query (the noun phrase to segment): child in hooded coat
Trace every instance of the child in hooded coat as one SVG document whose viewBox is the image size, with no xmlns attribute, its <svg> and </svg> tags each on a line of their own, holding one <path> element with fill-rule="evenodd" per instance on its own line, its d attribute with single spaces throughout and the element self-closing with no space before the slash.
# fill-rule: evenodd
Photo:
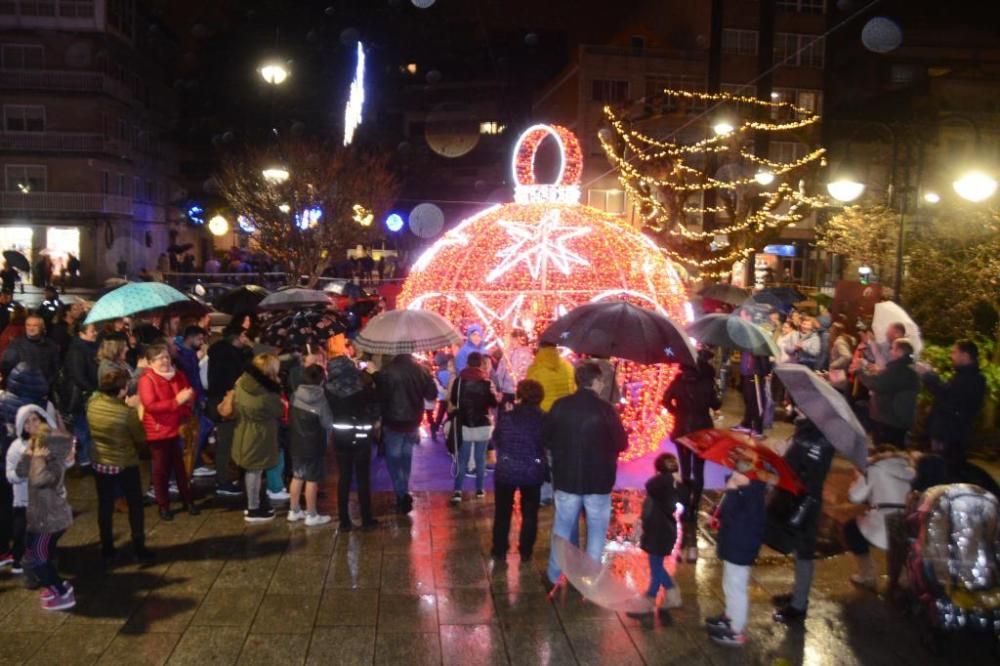
<svg viewBox="0 0 1000 666">
<path fill-rule="evenodd" d="M 75 606 L 74 588 L 60 577 L 53 561 L 58 541 L 73 522 L 72 510 L 67 502 L 64 481 L 66 468 L 72 465 L 75 453 L 72 437 L 63 432 L 54 432 L 46 425 L 42 425 L 31 439 L 30 445 L 16 466 L 17 476 L 28 478 L 27 539 L 27 566 L 35 578 L 42 586 L 40 598 L 42 608 L 48 611 L 67 610 Z"/>
<path fill-rule="evenodd" d="M 54 430 L 60 426 L 54 410 L 47 412 L 36 404 L 26 404 L 18 409 L 15 422 L 15 432 L 17 436 L 11 443 L 7 451 L 5 470 L 7 481 L 11 484 L 13 493 L 12 549 L 10 555 L 13 574 L 23 574 L 22 558 L 24 554 L 27 526 L 28 478 L 17 474 L 17 465 L 27 450 L 31 439 L 38 431 L 42 423 Z"/>
</svg>

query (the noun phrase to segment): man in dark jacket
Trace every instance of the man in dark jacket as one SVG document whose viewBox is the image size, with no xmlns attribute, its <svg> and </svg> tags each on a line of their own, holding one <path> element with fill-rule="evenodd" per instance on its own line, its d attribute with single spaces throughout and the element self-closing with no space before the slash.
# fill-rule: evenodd
<svg viewBox="0 0 1000 666">
<path fill-rule="evenodd" d="M 82 327 L 76 337 L 71 341 L 66 355 L 64 383 L 70 383 L 69 390 L 62 393 L 70 398 L 60 405 L 65 417 L 71 422 L 74 435 L 77 441 L 77 456 L 79 464 L 83 467 L 89 466 L 92 442 L 89 426 L 85 414 L 86 404 L 92 393 L 98 389 L 97 330 L 96 325 L 90 324 Z"/>
<path fill-rule="evenodd" d="M 920 379 L 913 367 L 913 346 L 906 338 L 899 338 L 894 341 L 890 350 L 890 359 L 883 370 L 878 370 L 868 365 L 859 375 L 861 382 L 870 390 L 870 414 L 873 424 L 875 444 L 889 444 L 901 449 L 906 448 L 906 436 L 914 422 L 920 385 Z"/>
<path fill-rule="evenodd" d="M 424 402 L 437 398 L 437 389 L 429 372 L 417 363 L 410 354 L 401 354 L 394 357 L 382 368 L 376 379 L 379 401 L 382 409 L 383 440 L 385 447 L 386 463 L 397 497 L 397 510 L 401 513 L 408 513 L 412 508 L 412 497 L 408 491 L 413 447 L 419 444 L 419 427 L 424 411 Z"/>
<path fill-rule="evenodd" d="M 225 496 L 241 496 L 242 492 L 230 469 L 232 443 L 236 424 L 234 420 L 225 420 L 218 413 L 218 406 L 228 391 L 233 390 L 236 382 L 252 357 L 252 343 L 247 331 L 237 325 L 224 330 L 224 338 L 213 344 L 208 351 L 208 381 L 206 405 L 206 413 L 216 424 L 216 447 L 215 456 L 216 478 L 216 493 Z"/>
<path fill-rule="evenodd" d="M 20 363 L 26 363 L 39 369 L 45 377 L 50 386 L 55 380 L 59 371 L 59 356 L 58 347 L 45 336 L 45 327 L 43 319 L 35 314 L 27 318 L 25 322 L 25 335 L 14 339 L 6 349 L 0 362 L 0 373 L 5 379 L 12 369 Z"/>
<path fill-rule="evenodd" d="M 777 607 L 774 613 L 774 620 L 785 623 L 803 620 L 806 616 L 815 566 L 815 552 L 819 523 L 822 513 L 823 487 L 832 462 L 834 447 L 816 426 L 806 418 L 799 418 L 796 423 L 796 429 L 790 446 L 784 455 L 785 460 L 805 486 L 806 490 L 800 509 L 804 511 L 804 517 L 798 525 L 794 549 L 795 561 L 795 576 L 792 594 L 777 595 L 772 599 Z"/>
<path fill-rule="evenodd" d="M 977 345 L 969 340 L 958 340 L 951 350 L 951 360 L 955 371 L 953 377 L 946 383 L 926 365 L 919 364 L 916 371 L 922 375 L 924 384 L 935 398 L 929 421 L 929 431 L 933 451 L 945 458 L 949 477 L 953 483 L 962 481 L 968 443 L 976 419 L 984 402 L 986 390 L 985 379 L 979 367 L 979 351 Z"/>
<path fill-rule="evenodd" d="M 627 436 L 615 409 L 600 397 L 605 387 L 601 369 L 595 363 L 585 362 L 575 369 L 577 392 L 556 401 L 545 420 L 543 430 L 543 442 L 552 455 L 552 467 L 556 511 L 552 530 L 553 542 L 548 569 L 549 583 L 557 583 L 562 573 L 556 561 L 556 536 L 570 541 L 582 509 L 586 510 L 588 556 L 599 562 L 603 551 L 611 508 L 611 494 L 616 478 L 617 458 L 628 446 Z"/>
</svg>

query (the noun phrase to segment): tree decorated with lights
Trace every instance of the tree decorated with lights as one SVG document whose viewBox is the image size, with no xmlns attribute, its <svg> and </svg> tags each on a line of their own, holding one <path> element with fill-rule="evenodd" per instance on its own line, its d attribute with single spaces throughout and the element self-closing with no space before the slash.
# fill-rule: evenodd
<svg viewBox="0 0 1000 666">
<path fill-rule="evenodd" d="M 897 252 L 897 233 L 899 222 L 899 214 L 884 206 L 848 206 L 825 222 L 817 233 L 817 247 L 845 257 L 857 265 L 870 267 L 881 283 L 893 286 Z"/>
<path fill-rule="evenodd" d="M 704 277 L 720 277 L 730 273 L 733 263 L 745 259 L 777 236 L 782 228 L 803 220 L 813 208 L 824 205 L 824 200 L 807 194 L 806 188 L 814 170 L 823 165 L 825 150 L 811 141 L 820 116 L 787 102 L 775 102 L 724 93 L 710 94 L 664 89 L 661 98 L 618 111 L 606 105 L 604 112 L 609 126 L 599 133 L 601 143 L 623 186 L 636 207 L 646 229 L 655 233 L 668 256 Z M 661 101 L 672 104 L 707 103 L 733 121 L 716 124 L 714 135 L 686 145 L 669 137 L 660 139 L 642 130 L 650 119 L 643 110 Z M 807 147 L 803 156 L 791 161 L 775 161 L 757 153 L 754 146 L 764 146 L 769 141 L 790 141 Z M 705 215 L 713 216 L 718 223 L 711 228 L 700 228 Z"/>
<path fill-rule="evenodd" d="M 240 231 L 249 235 L 252 247 L 266 253 L 286 267 L 290 283 L 297 284 L 303 275 L 312 287 L 331 263 L 346 257 L 347 250 L 370 240 L 376 228 L 374 224 L 394 202 L 400 186 L 386 155 L 330 142 L 296 140 L 280 144 L 280 161 L 272 151 L 262 148 L 250 148 L 227 162 L 219 177 L 221 194 L 234 213 Z"/>
<path fill-rule="evenodd" d="M 578 141 L 570 131 L 560 126 L 538 125 L 525 129 L 517 143 L 510 171 L 516 185 L 514 202 L 485 209 L 453 227 L 428 248 L 413 265 L 398 301 L 402 307 L 432 309 L 462 329 L 475 322 L 483 327 L 487 344 L 503 347 L 512 328 L 521 328 L 535 338 L 551 321 L 583 303 L 620 298 L 656 310 L 683 324 L 689 316 L 683 285 L 675 267 L 650 240 L 619 218 L 579 204 L 582 157 Z M 626 382 L 621 414 L 629 432 L 630 446 L 624 458 L 634 458 L 658 449 L 671 424 L 659 401 L 676 372 L 676 366 L 621 363 L 618 376 Z M 559 148 L 558 175 L 554 184 L 539 184 L 535 178 L 534 157 L 543 141 L 553 141 Z"/>
</svg>

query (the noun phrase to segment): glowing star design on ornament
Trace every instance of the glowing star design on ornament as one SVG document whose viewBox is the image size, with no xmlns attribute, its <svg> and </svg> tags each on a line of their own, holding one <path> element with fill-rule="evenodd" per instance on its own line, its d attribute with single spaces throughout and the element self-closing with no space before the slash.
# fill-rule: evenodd
<svg viewBox="0 0 1000 666">
<path fill-rule="evenodd" d="M 567 241 L 590 233 L 591 229 L 587 227 L 562 225 L 559 210 L 553 210 L 548 213 L 535 225 L 512 221 L 501 220 L 496 222 L 514 239 L 514 243 L 496 254 L 503 261 L 486 276 L 486 282 L 492 282 L 521 263 L 525 263 L 533 279 L 538 279 L 546 270 L 550 262 L 565 275 L 569 275 L 571 265 L 590 266 L 590 261 L 565 247 Z"/>
<path fill-rule="evenodd" d="M 503 345 L 497 330 L 496 324 L 500 324 L 502 330 L 511 330 L 515 324 L 525 299 L 523 294 L 517 296 L 507 306 L 502 313 L 498 313 L 471 293 L 466 293 L 466 299 L 478 316 L 478 320 L 484 325 L 484 341 L 488 347 L 496 343 Z"/>
</svg>

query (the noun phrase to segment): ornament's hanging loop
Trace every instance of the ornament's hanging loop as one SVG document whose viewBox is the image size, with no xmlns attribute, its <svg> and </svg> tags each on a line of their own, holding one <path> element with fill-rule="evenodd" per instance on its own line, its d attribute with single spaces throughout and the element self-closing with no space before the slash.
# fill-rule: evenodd
<svg viewBox="0 0 1000 666">
<path fill-rule="evenodd" d="M 512 163 L 512 178 L 515 184 L 515 200 L 519 203 L 543 202 L 566 203 L 579 203 L 580 185 L 583 168 L 582 161 L 582 153 L 578 139 L 569 129 L 558 125 L 537 124 L 526 129 L 519 137 L 515 147 Z M 539 146 L 547 137 L 551 137 L 556 141 L 559 152 L 559 166 L 555 184 L 539 184 L 535 172 L 535 160 Z"/>
</svg>

